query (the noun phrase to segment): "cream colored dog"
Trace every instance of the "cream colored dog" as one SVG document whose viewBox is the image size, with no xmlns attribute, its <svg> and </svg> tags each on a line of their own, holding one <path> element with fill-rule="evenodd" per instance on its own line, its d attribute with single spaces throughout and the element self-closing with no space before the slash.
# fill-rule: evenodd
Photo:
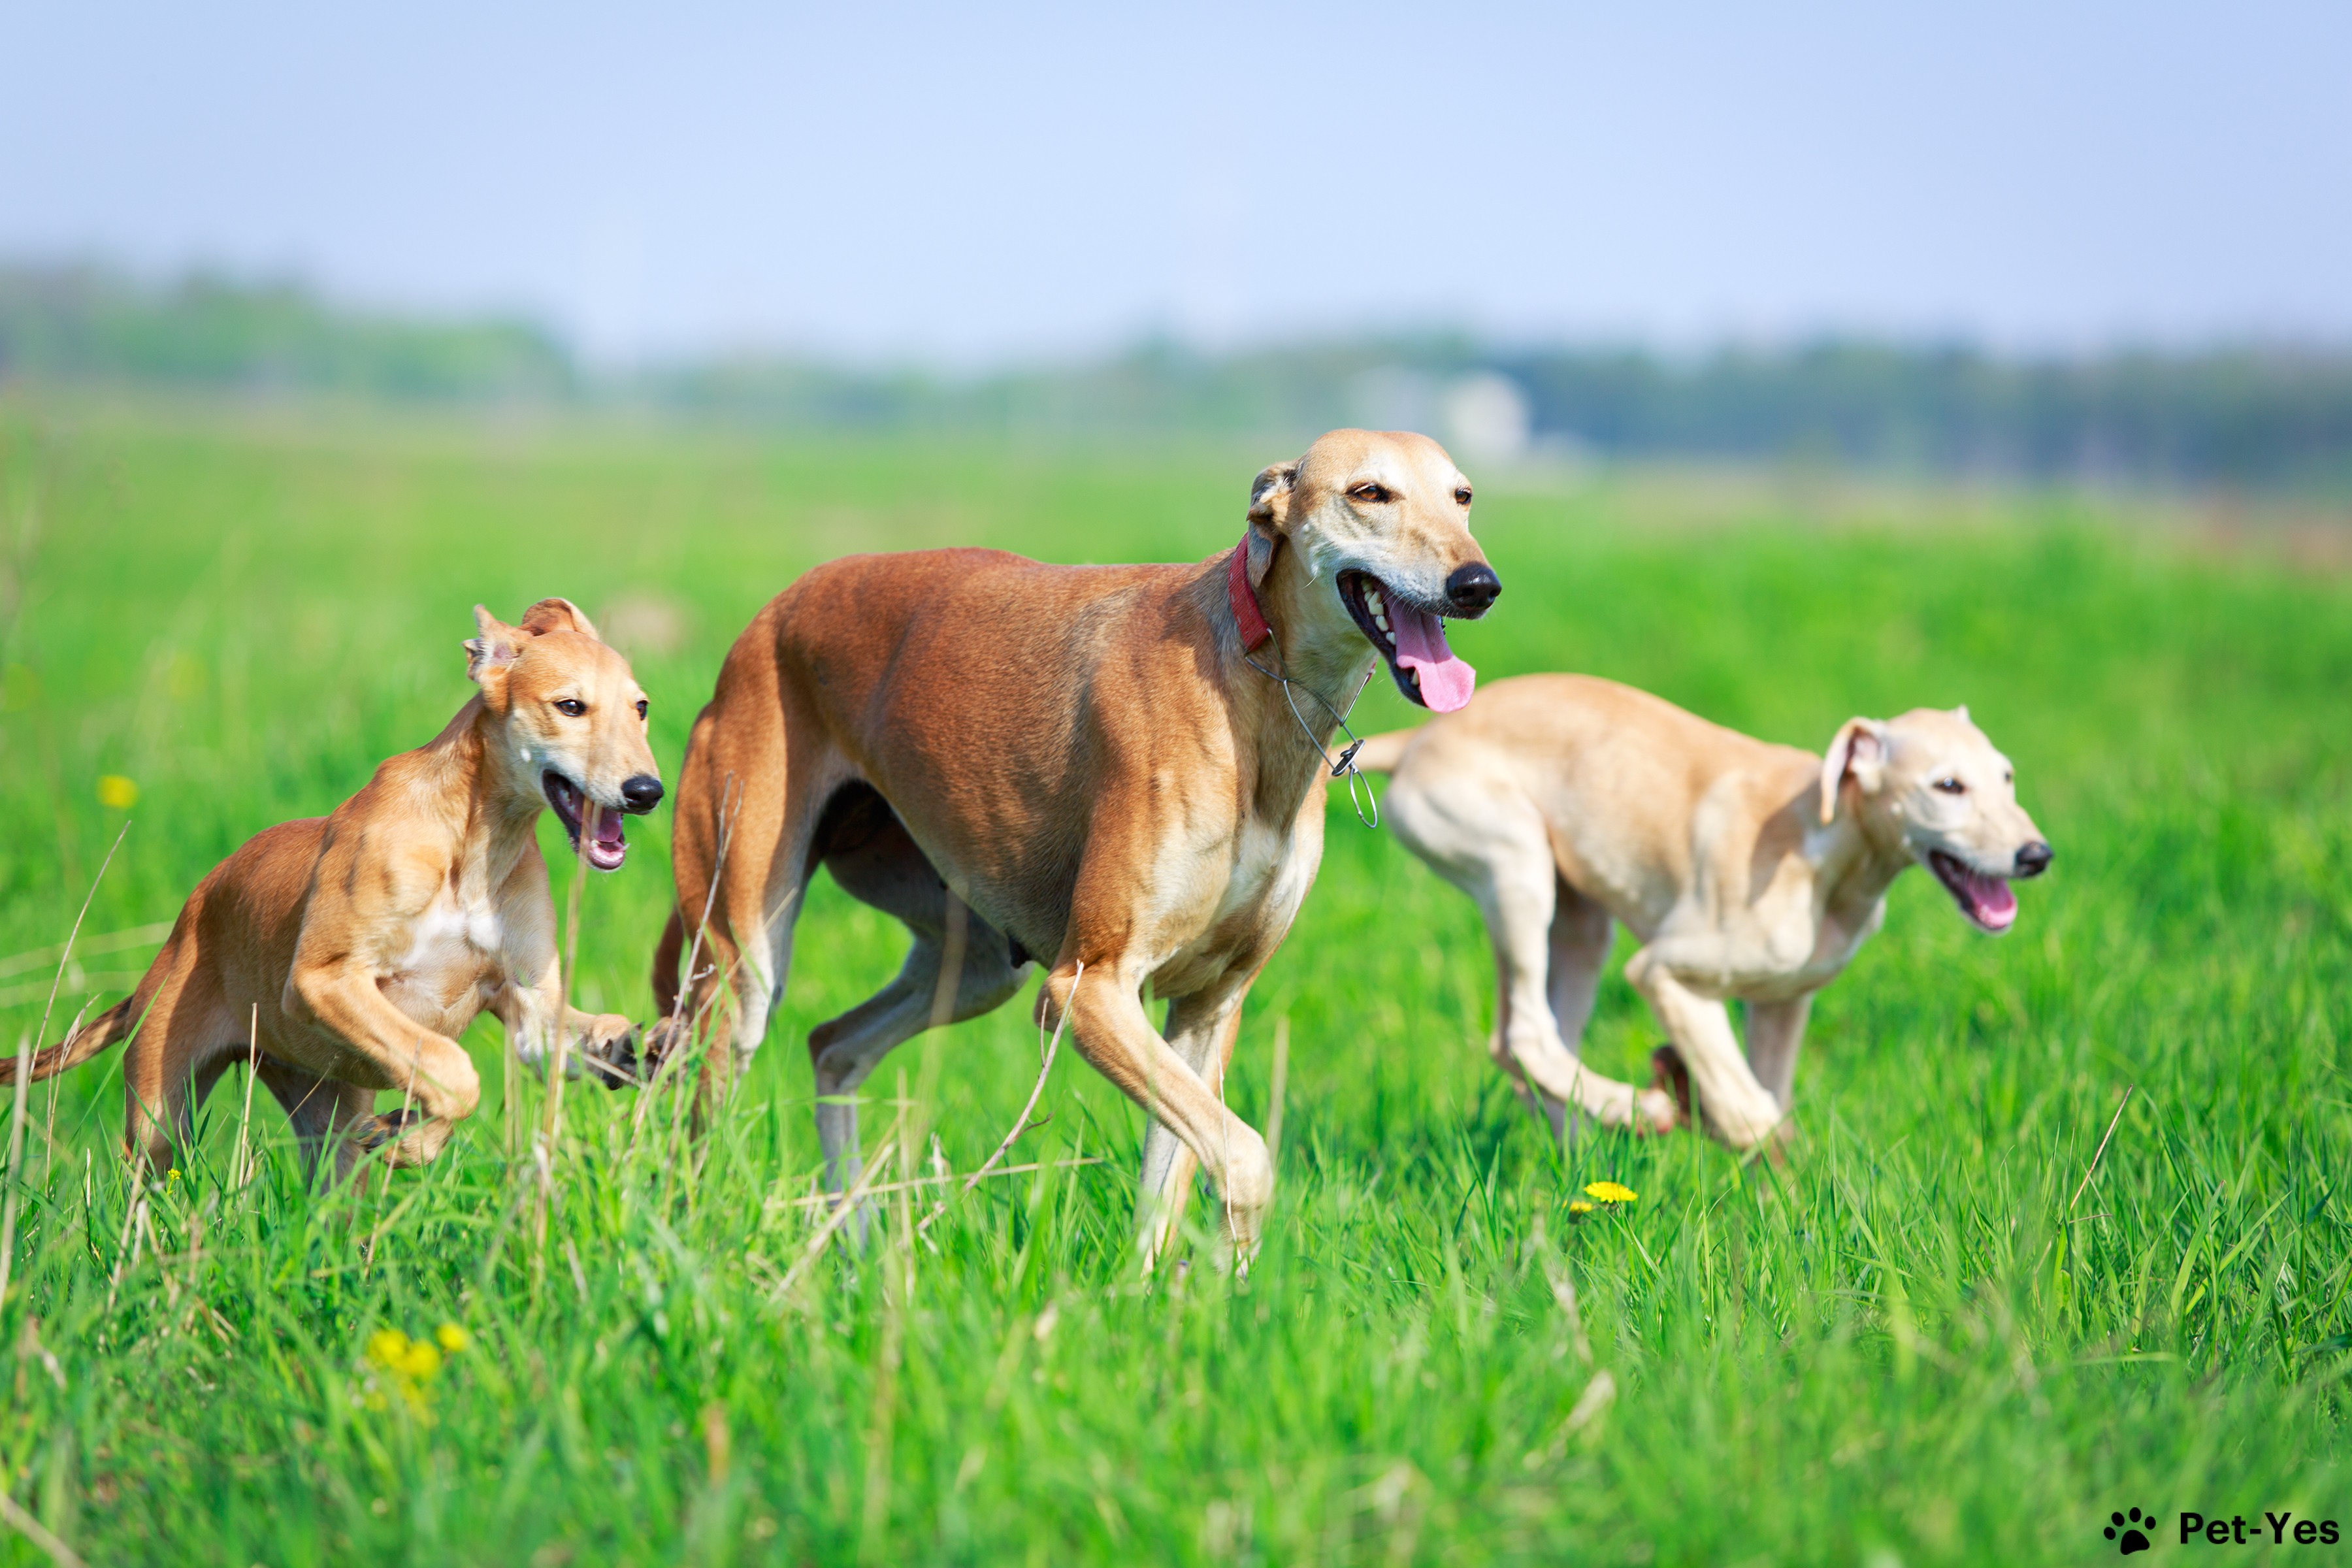
<svg viewBox="0 0 2352 1568">
<path fill-rule="evenodd" d="M 664 793 L 646 738 L 646 700 L 625 660 L 568 600 L 543 599 L 510 627 L 478 606 L 467 672 L 482 688 L 430 744 L 383 762 L 370 783 L 328 817 L 279 824 L 249 840 L 200 882 L 134 994 L 33 1059 L 31 1078 L 47 1078 L 126 1038 L 127 1151 L 161 1170 L 218 1077 L 258 1039 L 258 1075 L 293 1120 L 309 1168 L 331 1139 L 340 1174 L 365 1150 L 389 1144 L 394 1164 L 427 1162 L 478 1102 L 478 1074 L 456 1037 L 486 1008 L 500 1017 L 513 1049 L 534 1061 L 550 1050 L 562 992 L 548 874 L 534 835 L 540 811 L 552 805 L 590 866 L 608 872 L 624 863 L 623 814 L 650 811 Z M 632 1055 L 635 1029 L 627 1018 L 568 1011 L 565 1025 L 585 1057 L 616 1064 Z M 373 1101 L 378 1090 L 402 1090 L 414 1104 L 378 1116 Z M 0 1083 L 15 1081 L 15 1058 L 0 1063 Z"/>
<path fill-rule="evenodd" d="M 1685 1068 L 1708 1129 L 1737 1150 L 1761 1144 L 1790 1110 L 1795 1062 L 1812 994 L 1834 978 L 1883 921 L 1887 887 L 1910 864 L 1927 865 L 1973 924 L 1998 934 L 2017 916 L 2010 879 L 2040 875 L 2053 852 L 2015 797 L 2011 765 L 1960 709 L 1846 721 L 1822 757 L 1731 732 L 1635 689 L 1581 675 L 1533 675 L 1490 683 L 1462 711 L 1366 742 L 1360 764 L 1395 774 L 1383 805 L 1404 845 L 1479 903 L 1495 945 L 1501 982 L 1493 1057 L 1539 1096 L 1558 1131 L 1570 1105 L 1610 1125 L 1664 1131 L 1678 1123 L 1677 1067 Z M 1641 1090 L 1583 1068 L 1578 1055 L 1616 919 L 1643 942 L 1625 968 L 1673 1043 L 1659 1054 L 1659 1086 Z M 1747 1004 L 1744 1060 L 1725 1005 L 1732 997 Z"/>
</svg>

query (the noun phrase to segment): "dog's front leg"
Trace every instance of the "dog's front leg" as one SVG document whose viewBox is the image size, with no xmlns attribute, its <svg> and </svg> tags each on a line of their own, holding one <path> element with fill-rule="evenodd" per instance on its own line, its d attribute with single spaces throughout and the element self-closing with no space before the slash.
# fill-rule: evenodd
<svg viewBox="0 0 2352 1568">
<path fill-rule="evenodd" d="M 1199 1165 L 1192 1151 L 1163 1123 L 1156 1120 L 1148 1126 L 1143 1147 L 1138 1201 L 1138 1218 L 1144 1267 L 1148 1273 L 1175 1243 Z M 1222 1099 L 1224 1075 L 1235 1047 L 1246 985 L 1232 990 L 1177 999 L 1170 1005 L 1167 1037 L 1170 1047 Z"/>
<path fill-rule="evenodd" d="M 505 1026 L 509 1047 L 522 1062 L 541 1068 L 557 1045 L 556 1019 L 562 1017 L 567 1079 L 587 1073 L 610 1089 L 635 1080 L 638 1032 L 635 1022 L 620 1015 L 594 1015 L 568 1005 L 551 902 L 545 890 L 543 872 L 534 879 L 520 873 L 510 883 L 500 911 L 505 939 L 499 959 L 499 983 L 486 1003 Z"/>
<path fill-rule="evenodd" d="M 1780 1107 L 1759 1081 L 1740 1049 L 1724 1002 L 1704 995 L 1685 982 L 1656 943 L 1637 952 L 1626 965 L 1626 979 L 1644 996 L 1678 1052 L 1692 1079 L 1699 1110 L 1713 1133 L 1732 1149 L 1747 1151 L 1763 1144 L 1780 1120 Z"/>
<path fill-rule="evenodd" d="M 320 963 L 298 963 L 288 984 L 289 1010 L 341 1040 L 375 1069 L 376 1081 L 362 1087 L 401 1090 L 412 1103 L 402 1110 L 384 1113 L 354 1130 L 362 1144 L 372 1149 L 391 1143 L 390 1162 L 397 1165 L 423 1164 L 436 1154 L 457 1122 L 470 1115 L 479 1103 L 480 1081 L 469 1057 L 457 1042 L 411 1019 L 384 996 L 373 969 L 354 960 Z"/>
<path fill-rule="evenodd" d="M 1066 959 L 1048 977 L 1045 992 L 1049 1021 L 1066 1013 L 1078 1048 L 1087 1059 L 1177 1138 L 1208 1173 L 1221 1195 L 1227 1244 L 1242 1262 L 1255 1249 L 1272 1193 L 1272 1172 L 1264 1140 L 1226 1108 L 1204 1079 L 1153 1029 L 1140 1004 L 1140 976 L 1110 959 L 1087 962 L 1081 980 L 1076 963 Z"/>
<path fill-rule="evenodd" d="M 620 1015 L 594 1015 L 564 1004 L 556 970 L 553 960 L 534 980 L 512 975 L 499 989 L 490 1006 L 506 1027 L 509 1047 L 520 1060 L 543 1069 L 558 1040 L 554 1022 L 560 1010 L 564 1020 L 564 1069 L 567 1078 L 577 1079 L 585 1071 L 611 1089 L 634 1080 L 637 1031 L 635 1022 Z"/>
</svg>

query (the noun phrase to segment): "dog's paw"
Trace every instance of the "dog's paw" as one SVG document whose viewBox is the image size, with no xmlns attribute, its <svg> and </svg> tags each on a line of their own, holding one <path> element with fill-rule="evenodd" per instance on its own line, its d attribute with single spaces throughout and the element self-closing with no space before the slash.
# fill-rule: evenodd
<svg viewBox="0 0 2352 1568">
<path fill-rule="evenodd" d="M 400 1138 L 408 1128 L 423 1121 L 423 1113 L 412 1106 L 381 1113 L 356 1124 L 352 1134 L 362 1148 L 372 1152 Z"/>
<path fill-rule="evenodd" d="M 1747 1159 L 1777 1159 L 1785 1120 L 1768 1095 L 1756 1102 L 1731 1107 L 1711 1106 L 1704 1108 L 1704 1123 L 1708 1132 L 1730 1151 Z"/>
<path fill-rule="evenodd" d="M 395 1167 L 415 1167 L 430 1162 L 445 1145 L 452 1130 L 452 1123 L 427 1116 L 421 1109 L 412 1106 L 381 1113 L 353 1125 L 351 1132 L 354 1142 L 367 1152 L 382 1152 L 387 1163 Z"/>
<path fill-rule="evenodd" d="M 581 1043 L 580 1051 L 583 1070 L 593 1079 L 614 1090 L 639 1081 L 638 1027 L 629 1019 L 617 1016 L 603 1016 L 596 1018 Z"/>
<path fill-rule="evenodd" d="M 665 1018 L 644 1031 L 639 1049 L 639 1071 L 641 1081 L 650 1083 L 686 1045 L 688 1033 L 685 1021 L 673 1016 Z"/>
</svg>

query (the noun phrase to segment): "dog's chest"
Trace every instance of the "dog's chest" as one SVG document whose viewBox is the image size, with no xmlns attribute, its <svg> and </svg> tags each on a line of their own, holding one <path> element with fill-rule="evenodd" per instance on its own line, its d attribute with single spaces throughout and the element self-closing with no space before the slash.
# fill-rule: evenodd
<svg viewBox="0 0 2352 1568">
<path fill-rule="evenodd" d="M 1833 909 L 1823 915 L 1813 950 L 1804 965 L 1807 977 L 1823 984 L 1843 971 L 1866 940 L 1879 929 L 1885 918 L 1884 899 L 1873 902 L 1861 911 Z"/>
<path fill-rule="evenodd" d="M 1883 904 L 1858 918 L 1843 910 L 1818 914 L 1801 908 L 1787 910 L 1781 919 L 1761 922 L 1754 936 L 1748 982 L 1738 993 L 1751 1001 L 1785 1000 L 1820 989 L 1840 974 L 1879 924 Z"/>
<path fill-rule="evenodd" d="M 404 1010 L 443 1014 L 496 977 L 504 927 L 497 910 L 487 900 L 468 900 L 453 891 L 446 891 L 412 925 L 407 947 L 394 962 L 386 989 Z"/>
<path fill-rule="evenodd" d="M 1314 868 L 1287 823 L 1276 829 L 1251 816 L 1237 826 L 1222 879 L 1209 873 L 1206 862 L 1171 911 L 1174 951 L 1154 975 L 1154 987 L 1165 994 L 1183 994 L 1211 981 L 1238 959 L 1255 954 L 1268 933 L 1280 933 L 1295 915 L 1311 882 Z"/>
</svg>

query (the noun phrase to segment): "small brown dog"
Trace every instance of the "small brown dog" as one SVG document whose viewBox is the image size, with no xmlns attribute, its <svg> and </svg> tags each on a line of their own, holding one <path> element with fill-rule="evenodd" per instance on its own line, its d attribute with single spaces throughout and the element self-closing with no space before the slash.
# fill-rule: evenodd
<svg viewBox="0 0 2352 1568">
<path fill-rule="evenodd" d="M 126 1150 L 162 1170 L 208 1091 L 257 1032 L 258 1074 L 294 1121 L 309 1171 L 331 1139 L 341 1175 L 366 1151 L 386 1145 L 395 1165 L 427 1162 L 479 1100 L 478 1074 L 456 1038 L 485 1007 L 500 1016 L 513 1049 L 530 1061 L 545 1056 L 562 994 L 548 873 L 534 835 L 540 809 L 551 804 L 590 867 L 613 871 L 625 857 L 621 814 L 649 812 L 664 795 L 646 735 L 646 701 L 625 661 L 568 600 L 547 598 L 509 627 L 478 605 L 467 673 L 482 688 L 430 744 L 382 763 L 372 781 L 328 817 L 284 823 L 253 837 L 199 883 L 135 994 L 33 1059 L 30 1077 L 43 1079 L 128 1038 Z M 629 1059 L 635 1034 L 629 1019 L 571 1010 L 564 1016 L 581 1054 L 607 1064 Z M 378 1116 L 373 1100 L 378 1090 L 403 1090 L 414 1104 Z M 0 1083 L 14 1082 L 17 1063 L 0 1063 Z"/>
</svg>

